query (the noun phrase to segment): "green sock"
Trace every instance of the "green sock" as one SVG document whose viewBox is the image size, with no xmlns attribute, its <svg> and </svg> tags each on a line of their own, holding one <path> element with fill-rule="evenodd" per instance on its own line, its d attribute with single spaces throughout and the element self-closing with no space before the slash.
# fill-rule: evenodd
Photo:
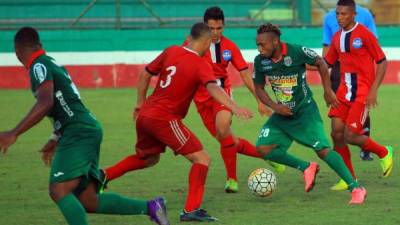
<svg viewBox="0 0 400 225">
<path fill-rule="evenodd" d="M 329 150 L 328 154 L 322 159 L 341 177 L 349 186 L 350 191 L 359 186 L 358 181 L 354 180 L 349 170 L 346 166 L 343 160 L 339 154 L 333 150 Z"/>
<path fill-rule="evenodd" d="M 68 225 L 88 225 L 86 214 L 85 210 L 77 198 L 71 193 L 70 193 L 57 202 L 56 203 L 67 221 Z"/>
<path fill-rule="evenodd" d="M 127 198 L 115 193 L 103 193 L 98 195 L 98 207 L 95 213 L 104 214 L 127 215 L 137 215 L 142 214 L 147 215 L 148 208 L 147 207 L 147 201 Z"/>
<path fill-rule="evenodd" d="M 305 169 L 309 167 L 310 163 L 295 157 L 289 154 L 285 151 L 278 148 L 273 150 L 272 151 L 272 152 L 265 156 L 264 157 L 265 160 L 270 160 L 277 163 L 286 165 L 300 170 L 304 172 Z"/>
</svg>

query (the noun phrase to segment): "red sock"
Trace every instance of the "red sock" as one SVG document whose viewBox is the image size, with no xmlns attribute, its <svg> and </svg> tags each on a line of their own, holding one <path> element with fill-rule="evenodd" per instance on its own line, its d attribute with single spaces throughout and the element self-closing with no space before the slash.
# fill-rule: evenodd
<svg viewBox="0 0 400 225">
<path fill-rule="evenodd" d="M 191 212 L 196 209 L 200 208 L 202 202 L 204 191 L 205 183 L 208 171 L 208 166 L 202 164 L 196 163 L 194 163 L 191 168 L 190 172 L 189 173 L 189 187 L 188 194 L 184 210 L 187 212 Z"/>
<path fill-rule="evenodd" d="M 335 147 L 335 151 L 339 153 L 341 156 L 345 164 L 351 173 L 354 179 L 356 179 L 355 173 L 352 165 L 351 158 L 351 154 L 349 150 L 348 145 L 343 146 L 345 147 Z"/>
<path fill-rule="evenodd" d="M 130 171 L 144 168 L 146 165 L 145 160 L 144 160 L 140 158 L 136 155 L 131 155 L 122 160 L 113 166 L 109 167 L 110 168 L 105 169 L 107 180 L 113 180 L 125 174 L 125 173 Z"/>
<path fill-rule="evenodd" d="M 233 137 L 234 136 L 230 135 L 229 136 L 220 141 L 220 149 L 221 155 L 223 159 L 227 174 L 227 179 L 232 179 L 237 180 L 236 169 L 236 160 L 237 162 L 236 148 Z"/>
<path fill-rule="evenodd" d="M 376 154 L 380 158 L 384 158 L 388 153 L 387 149 L 383 146 L 379 144 L 374 141 L 373 141 L 369 136 L 367 140 L 362 147 L 362 149 L 368 152 L 372 152 Z"/>
<path fill-rule="evenodd" d="M 262 158 L 260 154 L 256 151 L 256 147 L 252 144 L 247 141 L 247 140 L 240 138 L 239 137 L 239 142 L 237 146 L 237 151 L 238 153 L 253 157 L 260 158 Z"/>
</svg>

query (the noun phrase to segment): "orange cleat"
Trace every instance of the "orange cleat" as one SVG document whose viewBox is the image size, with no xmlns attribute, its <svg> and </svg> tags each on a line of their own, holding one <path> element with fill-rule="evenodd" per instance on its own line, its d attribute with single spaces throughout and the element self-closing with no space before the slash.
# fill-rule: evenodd
<svg viewBox="0 0 400 225">
<path fill-rule="evenodd" d="M 313 162 L 311 162 L 309 167 L 304 171 L 305 191 L 306 192 L 308 192 L 312 190 L 314 186 L 317 173 L 319 172 L 319 166 L 317 163 Z"/>
</svg>

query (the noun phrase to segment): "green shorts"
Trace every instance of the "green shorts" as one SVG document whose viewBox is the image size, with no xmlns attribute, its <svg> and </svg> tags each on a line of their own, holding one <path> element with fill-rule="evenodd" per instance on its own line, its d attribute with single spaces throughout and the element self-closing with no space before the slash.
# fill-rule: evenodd
<svg viewBox="0 0 400 225">
<path fill-rule="evenodd" d="M 278 148 L 286 151 L 290 146 L 293 141 L 295 141 L 316 151 L 322 150 L 330 147 L 329 143 L 324 131 L 322 119 L 321 119 L 318 108 L 314 100 L 313 100 L 297 112 L 295 117 L 285 117 L 274 113 L 268 121 L 263 126 L 259 135 L 256 145 L 257 146 L 277 145 Z"/>
<path fill-rule="evenodd" d="M 49 181 L 51 183 L 59 183 L 71 180 L 82 176 L 82 180 L 78 188 L 85 189 L 87 185 L 91 180 L 100 181 L 99 160 L 100 145 L 101 145 L 103 135 L 101 126 L 96 120 L 91 124 L 72 124 L 65 127 L 58 143 L 56 151 L 52 163 Z"/>
</svg>

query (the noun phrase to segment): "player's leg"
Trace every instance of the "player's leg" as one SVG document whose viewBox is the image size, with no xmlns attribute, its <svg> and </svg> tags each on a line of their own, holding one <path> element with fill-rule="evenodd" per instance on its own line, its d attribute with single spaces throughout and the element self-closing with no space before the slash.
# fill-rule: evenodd
<svg viewBox="0 0 400 225">
<path fill-rule="evenodd" d="M 369 114 L 363 126 L 364 134 L 365 135 L 369 137 L 370 136 L 371 126 L 370 116 Z M 368 161 L 372 161 L 373 159 L 372 154 L 369 152 L 362 149 L 360 151 L 360 156 L 361 160 Z"/>
<path fill-rule="evenodd" d="M 69 225 L 88 225 L 86 213 L 84 208 L 73 192 L 79 184 L 81 179 L 80 178 L 76 178 L 71 180 L 63 182 L 51 183 L 49 186 L 49 194 L 51 198 L 57 205 Z"/>
<path fill-rule="evenodd" d="M 368 115 L 368 111 L 365 104 L 357 103 L 353 103 L 350 109 L 348 119 L 347 117 L 344 135 L 345 140 L 350 144 L 356 145 L 365 150 L 366 151 L 374 153 L 381 159 L 381 165 L 383 172 L 383 176 L 386 177 L 390 176 L 393 166 L 393 149 L 389 146 L 383 146 L 376 142 L 370 137 L 364 135 L 363 126 L 365 120 Z"/>
<path fill-rule="evenodd" d="M 281 164 L 286 165 L 299 170 L 303 172 L 304 176 L 305 184 L 305 191 L 307 192 L 311 190 L 313 186 L 315 179 L 317 172 L 318 174 L 319 166 L 315 163 L 311 163 L 298 158 L 292 155 L 287 153 L 287 151 L 292 143 L 292 139 L 279 127 L 274 124 L 281 122 L 275 118 L 277 117 L 272 116 L 262 128 L 257 141 L 256 148 L 260 155 L 262 155 L 265 160 L 270 160 L 277 163 Z"/>
<path fill-rule="evenodd" d="M 120 161 L 114 165 L 102 170 L 104 174 L 103 184 L 101 189 L 103 189 L 109 181 L 113 180 L 121 176 L 130 171 L 141 169 L 145 168 L 150 167 L 158 163 L 159 159 L 159 153 L 164 152 L 165 144 L 162 143 L 149 132 L 150 131 L 162 130 L 165 125 L 154 120 L 144 117 L 139 116 L 136 121 L 136 132 L 137 138 L 136 149 L 136 153 L 128 156 Z"/>
<path fill-rule="evenodd" d="M 165 204 L 163 198 L 158 198 L 151 200 L 145 200 L 128 198 L 115 193 L 98 193 L 100 184 L 98 180 L 97 180 L 91 178 L 87 180 L 88 184 L 87 184 L 86 188 L 79 193 L 79 199 L 82 204 L 88 213 L 93 213 L 100 214 L 123 215 L 148 215 L 151 220 L 160 225 L 169 225 Z"/>
</svg>

